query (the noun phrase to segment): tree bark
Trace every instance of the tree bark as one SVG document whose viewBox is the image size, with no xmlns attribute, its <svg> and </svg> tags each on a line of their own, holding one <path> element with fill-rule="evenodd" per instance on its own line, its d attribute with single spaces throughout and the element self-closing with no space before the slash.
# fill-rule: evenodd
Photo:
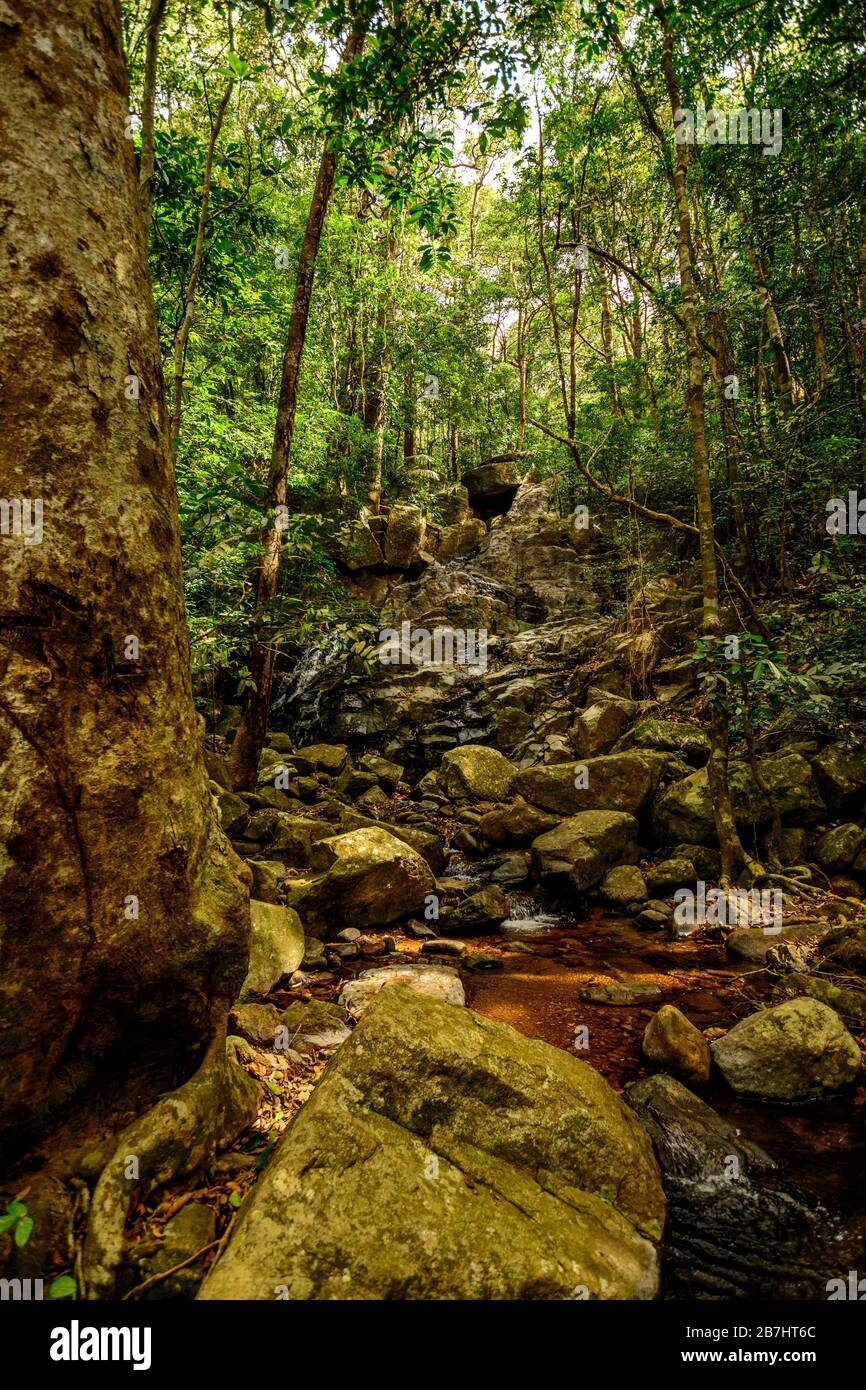
<svg viewBox="0 0 866 1390">
<path fill-rule="evenodd" d="M 259 757 L 265 741 L 275 654 L 267 632 L 268 610 L 278 591 L 281 526 L 279 509 L 286 506 L 286 480 L 293 438 L 302 358 L 319 246 L 334 185 L 338 159 L 331 138 L 326 138 L 312 195 L 305 232 L 297 266 L 292 310 L 285 348 L 276 426 L 265 496 L 266 523 L 262 537 L 262 557 L 257 580 L 254 633 L 248 658 L 249 682 L 244 693 L 241 719 L 230 754 L 229 771 L 234 787 L 251 790 L 256 784 Z M 346 41 L 339 61 L 343 67 L 364 49 L 366 30 L 352 32 Z"/>
<path fill-rule="evenodd" d="M 92 1068 L 116 1048 L 122 1059 L 171 1055 L 174 1075 L 189 1076 L 220 1027 L 247 968 L 249 874 L 219 829 L 203 761 L 200 724 L 192 700 L 175 483 L 133 148 L 125 137 L 128 97 L 118 0 L 7 0 L 0 115 L 4 128 L 1 327 L 5 362 L 15 362 L 0 402 L 0 491 L 43 500 L 41 544 L 9 535 L 0 540 L 0 791 L 4 825 L 0 885 L 0 1129 L 9 1148 L 30 1140 L 90 1079 Z"/>
<path fill-rule="evenodd" d="M 152 187 L 155 164 L 155 101 L 157 66 L 160 33 L 167 0 L 150 0 L 147 24 L 142 100 L 142 137 L 139 173 L 139 186 L 146 237 L 149 238 L 152 206 Z"/>
</svg>

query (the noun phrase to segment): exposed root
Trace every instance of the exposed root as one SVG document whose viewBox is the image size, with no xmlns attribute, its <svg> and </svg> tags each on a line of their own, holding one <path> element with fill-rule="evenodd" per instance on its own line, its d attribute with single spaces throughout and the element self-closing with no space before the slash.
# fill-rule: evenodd
<svg viewBox="0 0 866 1390">
<path fill-rule="evenodd" d="M 196 1074 L 180 1088 L 160 1099 L 149 1111 L 123 1131 L 113 1155 L 100 1176 L 91 1203 L 82 1264 L 81 1296 L 92 1299 L 114 1297 L 116 1273 L 123 1257 L 125 1226 L 134 1190 L 148 1192 L 169 1181 L 186 1176 L 210 1162 L 216 1151 L 253 1123 L 258 1110 L 259 1086 L 227 1055 L 223 1032 L 214 1040 Z"/>
</svg>

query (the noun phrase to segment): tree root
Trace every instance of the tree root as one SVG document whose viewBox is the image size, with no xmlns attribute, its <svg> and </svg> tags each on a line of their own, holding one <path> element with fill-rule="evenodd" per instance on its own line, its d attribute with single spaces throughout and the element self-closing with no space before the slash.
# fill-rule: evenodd
<svg viewBox="0 0 866 1390">
<path fill-rule="evenodd" d="M 198 1070 L 188 1082 L 163 1098 L 124 1131 L 97 1184 L 91 1202 L 82 1263 L 83 1282 L 79 1296 L 95 1299 L 114 1297 L 116 1274 L 124 1254 L 125 1226 L 134 1190 L 149 1192 L 160 1185 L 198 1170 L 212 1159 L 218 1147 L 231 1141 L 254 1121 L 258 1109 L 259 1087 L 226 1052 L 225 1037 L 222 1030 L 211 1044 Z"/>
</svg>

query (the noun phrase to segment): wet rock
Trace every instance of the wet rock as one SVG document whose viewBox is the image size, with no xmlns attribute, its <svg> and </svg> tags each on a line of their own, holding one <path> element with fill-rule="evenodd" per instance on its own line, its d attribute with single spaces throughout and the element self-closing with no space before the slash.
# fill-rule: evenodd
<svg viewBox="0 0 866 1390">
<path fill-rule="evenodd" d="M 647 1060 L 680 1077 L 695 1084 L 704 1084 L 709 1080 L 711 1060 L 710 1045 L 702 1033 L 674 1005 L 663 1005 L 650 1021 L 644 1033 L 642 1041 L 642 1051 Z"/>
<path fill-rule="evenodd" d="M 265 996 L 284 978 L 298 969 L 304 956 L 304 930 L 298 915 L 291 907 L 284 907 L 251 899 L 250 904 L 251 922 L 250 954 L 247 974 L 239 995 L 240 1003 Z"/>
<path fill-rule="evenodd" d="M 636 858 L 637 823 L 631 815 L 614 811 L 584 811 L 563 821 L 557 828 L 538 837 L 532 844 L 533 863 L 542 879 L 555 887 L 565 885 L 578 892 L 585 892 L 597 886 L 614 863 Z"/>
<path fill-rule="evenodd" d="M 501 888 L 494 884 L 489 884 L 467 897 L 457 907 L 442 907 L 437 924 L 442 930 L 456 934 L 479 934 L 497 927 L 509 914 L 508 900 Z"/>
<path fill-rule="evenodd" d="M 450 750 L 444 754 L 438 774 L 438 781 L 446 795 L 455 798 L 467 797 L 479 800 L 498 802 L 507 801 L 512 790 L 517 776 L 517 769 L 498 750 L 481 745 L 466 744 L 461 747 Z"/>
<path fill-rule="evenodd" d="M 652 1298 L 658 1287 L 657 1241 L 664 1221 L 664 1197 L 651 1145 L 640 1123 L 596 1071 L 572 1056 L 505 1026 L 396 987 L 383 993 L 338 1054 L 286 1134 L 248 1201 L 225 1254 L 201 1291 L 203 1299 L 273 1299 L 278 1285 L 294 1300 L 327 1299 L 493 1299 Z M 382 1240 L 382 1192 L 388 1192 L 388 1239 Z"/>
<path fill-rule="evenodd" d="M 664 930 L 670 923 L 672 916 L 671 909 L 665 904 L 654 901 L 650 901 L 644 905 L 635 918 L 635 925 L 638 930 L 655 931 Z"/>
<path fill-rule="evenodd" d="M 830 1094 L 856 1079 L 861 1063 L 860 1049 L 833 1009 L 813 999 L 799 998 L 748 1016 L 712 1045 L 713 1059 L 727 1082 L 737 1093 L 775 1101 L 802 1102 Z"/>
<path fill-rule="evenodd" d="M 669 1210 L 665 1247 L 665 1296 L 678 1300 L 724 1300 L 751 1297 L 773 1300 L 826 1298 L 826 1273 L 820 1272 L 822 1252 L 830 1243 L 825 1214 L 788 1184 L 769 1155 L 673 1077 L 656 1075 L 625 1087 L 624 1098 L 645 1124 L 662 1169 Z"/>
<path fill-rule="evenodd" d="M 321 941 L 312 937 L 306 937 L 304 953 L 300 968 L 307 972 L 327 969 L 328 964 L 325 949 Z"/>
<path fill-rule="evenodd" d="M 465 1006 L 465 994 L 458 972 L 450 967 L 424 963 L 415 965 L 389 965 L 366 971 L 343 989 L 339 1001 L 352 1019 L 358 1019 L 380 991 L 400 986 L 448 1005 L 459 1007 Z"/>
<path fill-rule="evenodd" d="M 622 1007 L 632 1007 L 660 998 L 661 990 L 654 982 L 637 978 L 626 981 L 591 984 L 580 992 L 580 999 L 586 1002 Z"/>
</svg>

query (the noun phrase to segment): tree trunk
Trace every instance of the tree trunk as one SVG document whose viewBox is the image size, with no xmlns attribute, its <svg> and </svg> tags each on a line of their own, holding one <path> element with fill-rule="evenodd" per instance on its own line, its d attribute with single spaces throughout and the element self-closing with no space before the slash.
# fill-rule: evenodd
<svg viewBox="0 0 866 1390">
<path fill-rule="evenodd" d="M 706 434 L 703 365 L 691 253 L 691 221 L 687 186 L 688 146 L 678 143 L 671 176 L 677 216 L 679 272 L 687 362 L 687 402 L 691 436 L 703 594 L 702 633 L 711 658 L 721 634 L 718 581 L 710 475 L 710 463 Z M 728 751 L 726 719 L 716 700 L 710 699 L 710 731 L 711 751 L 707 768 L 717 834 L 722 856 L 722 880 L 728 882 L 747 859 L 734 820 L 727 775 Z M 657 3 L 653 8 L 663 33 L 662 68 L 673 117 L 682 105 L 673 56 L 673 41 L 663 6 Z"/>
<path fill-rule="evenodd" d="M 329 138 L 325 139 L 296 271 L 293 304 L 285 348 L 276 426 L 264 504 L 267 519 L 262 538 L 263 554 L 258 574 L 255 617 L 256 627 L 248 658 L 249 684 L 245 690 L 241 719 L 232 748 L 228 765 L 234 787 L 249 790 L 255 787 L 260 754 L 266 738 L 274 660 L 274 652 L 267 633 L 268 610 L 278 590 L 281 527 L 279 510 L 286 505 L 286 478 L 292 447 L 301 365 L 319 246 L 336 175 L 337 154 Z M 367 32 L 351 32 L 344 46 L 340 63 L 346 66 L 363 48 Z"/>
<path fill-rule="evenodd" d="M 0 786 L 5 845 L 0 870 L 0 1124 L 7 1147 L 27 1142 L 88 1081 L 91 1069 L 116 1048 L 125 1060 L 172 1054 L 174 1075 L 189 1075 L 208 1041 L 216 1037 L 247 968 L 249 875 L 219 829 L 207 779 L 191 689 L 176 494 L 133 148 L 124 135 L 128 100 L 118 0 L 8 0 L 0 113 L 6 135 L 3 242 L 2 335 L 17 365 L 0 404 L 0 436 L 15 445 L 4 454 L 0 487 L 6 496 L 43 499 L 43 536 L 4 536 L 0 594 Z"/>
<path fill-rule="evenodd" d="M 147 24 L 142 100 L 142 137 L 139 174 L 139 186 L 146 237 L 149 238 L 152 203 L 152 186 L 155 163 L 155 102 L 157 67 L 160 32 L 166 6 L 166 0 L 150 0 Z"/>
</svg>

